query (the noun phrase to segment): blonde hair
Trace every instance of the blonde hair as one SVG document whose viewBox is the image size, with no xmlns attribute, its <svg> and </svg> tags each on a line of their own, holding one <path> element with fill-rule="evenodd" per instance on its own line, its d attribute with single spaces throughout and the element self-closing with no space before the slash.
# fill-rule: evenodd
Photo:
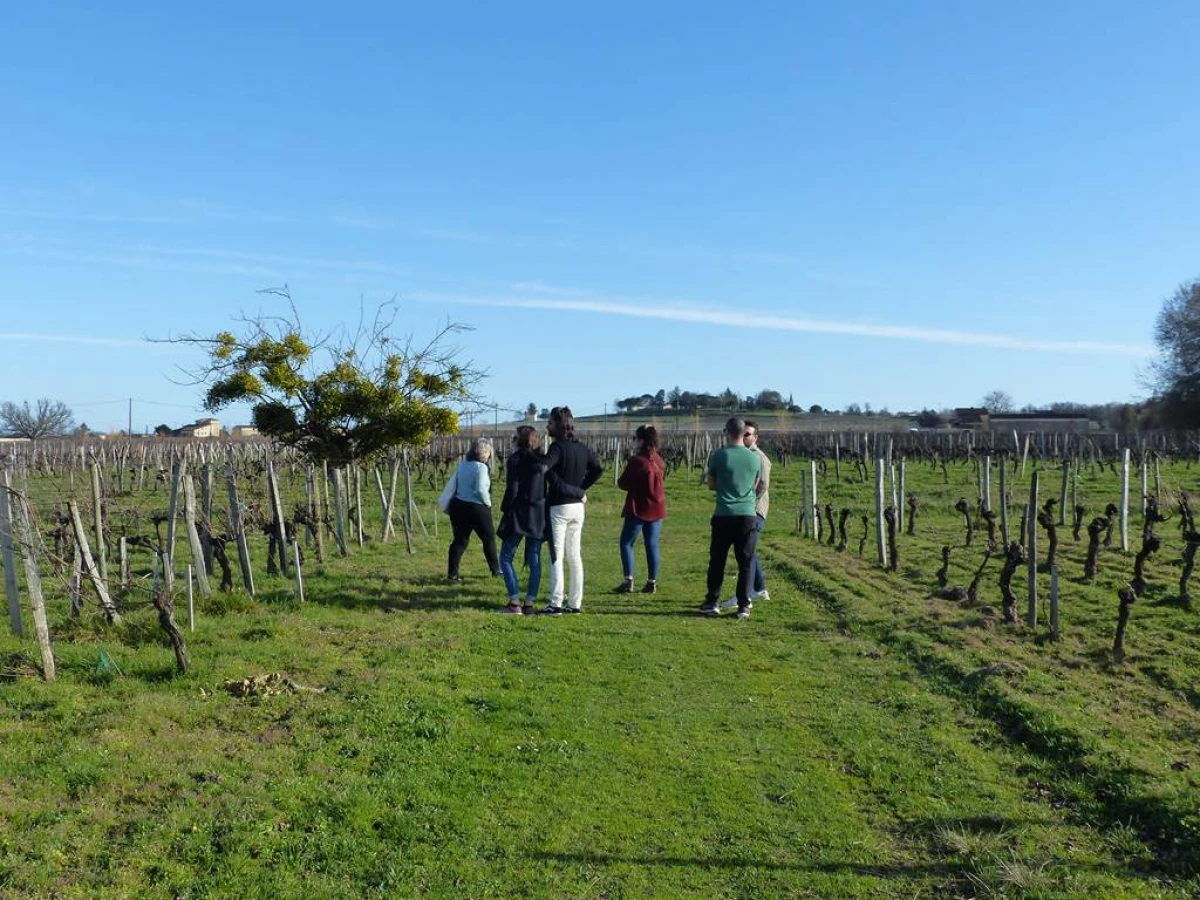
<svg viewBox="0 0 1200 900">
<path fill-rule="evenodd" d="M 490 461 L 493 451 L 491 439 L 482 436 L 474 441 L 467 456 L 468 460 L 486 463 Z"/>
</svg>

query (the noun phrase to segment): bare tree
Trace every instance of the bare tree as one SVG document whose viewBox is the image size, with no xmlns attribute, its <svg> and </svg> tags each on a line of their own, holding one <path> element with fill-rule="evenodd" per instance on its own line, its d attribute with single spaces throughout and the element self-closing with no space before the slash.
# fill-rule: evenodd
<svg viewBox="0 0 1200 900">
<path fill-rule="evenodd" d="M 27 400 L 21 405 L 11 402 L 0 403 L 0 429 L 10 433 L 14 436 L 32 439 L 60 436 L 67 434 L 74 428 L 73 413 L 64 402 L 41 398 L 33 408 Z"/>
<path fill-rule="evenodd" d="M 1155 341 L 1163 356 L 1153 364 L 1148 385 L 1156 391 L 1162 414 L 1167 424 L 1178 427 L 1193 428 L 1200 419 L 1200 279 L 1179 287 L 1174 295 L 1164 302 L 1155 323 Z"/>
<path fill-rule="evenodd" d="M 993 390 L 984 395 L 980 402 L 981 406 L 990 412 L 1007 413 L 1012 413 L 1015 409 L 1015 403 L 1012 396 L 1008 393 L 1002 390 Z"/>
</svg>

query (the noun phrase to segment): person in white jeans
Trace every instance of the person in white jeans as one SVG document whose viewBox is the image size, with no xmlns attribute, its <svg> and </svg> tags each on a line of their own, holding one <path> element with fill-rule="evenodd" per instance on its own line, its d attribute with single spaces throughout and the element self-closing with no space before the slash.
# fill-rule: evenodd
<svg viewBox="0 0 1200 900">
<path fill-rule="evenodd" d="M 575 438 L 573 417 L 569 407 L 553 407 L 546 428 L 555 441 L 546 455 L 547 485 L 552 562 L 550 572 L 550 592 L 549 603 L 542 613 L 550 615 L 580 612 L 584 593 L 584 571 L 581 553 L 581 538 L 585 515 L 586 492 L 600 476 L 603 469 L 591 450 Z M 570 573 L 570 592 L 564 608 L 564 558 Z"/>
<path fill-rule="evenodd" d="M 550 527 L 555 550 L 550 573 L 550 591 L 549 602 L 552 607 L 562 608 L 564 604 L 564 557 L 569 571 L 569 594 L 566 599 L 566 610 L 577 611 L 581 609 L 584 591 L 584 570 L 581 552 L 581 538 L 585 517 L 586 499 L 582 502 L 550 507 Z"/>
</svg>

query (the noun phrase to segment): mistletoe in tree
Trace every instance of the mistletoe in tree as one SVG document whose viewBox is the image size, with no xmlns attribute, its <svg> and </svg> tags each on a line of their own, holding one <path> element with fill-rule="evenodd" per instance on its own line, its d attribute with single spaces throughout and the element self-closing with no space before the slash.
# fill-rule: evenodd
<svg viewBox="0 0 1200 900">
<path fill-rule="evenodd" d="M 392 336 L 399 310 L 394 300 L 377 306 L 370 318 L 361 312 L 356 330 L 339 329 L 329 333 L 310 333 L 304 327 L 289 292 L 284 288 L 259 292 L 287 301 L 290 315 L 239 317 L 237 330 L 227 330 L 210 337 L 192 334 L 171 338 L 167 342 L 202 346 L 207 356 L 205 363 L 187 372 L 197 384 L 206 384 L 205 407 L 214 413 L 233 403 L 250 403 L 253 425 L 263 434 L 314 459 L 340 464 L 366 458 L 398 446 L 420 446 L 436 433 L 455 433 L 459 417 L 450 405 L 469 403 L 483 374 L 468 362 L 459 362 L 459 349 L 447 345 L 453 335 L 469 329 L 465 325 L 447 322 L 424 344 Z"/>
</svg>

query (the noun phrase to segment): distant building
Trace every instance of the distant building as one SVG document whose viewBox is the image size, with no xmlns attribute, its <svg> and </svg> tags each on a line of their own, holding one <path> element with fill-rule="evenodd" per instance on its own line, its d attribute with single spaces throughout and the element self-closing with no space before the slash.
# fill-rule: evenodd
<svg viewBox="0 0 1200 900">
<path fill-rule="evenodd" d="M 239 425 L 233 427 L 231 431 L 231 437 L 238 439 L 243 439 L 261 436 L 259 430 L 255 427 L 251 425 Z"/>
<path fill-rule="evenodd" d="M 989 411 L 984 408 L 956 408 L 951 423 L 953 427 L 983 431 L 987 432 L 990 416 Z"/>
<path fill-rule="evenodd" d="M 996 413 L 991 415 L 989 421 L 990 430 L 997 433 L 1016 432 L 1020 434 L 1031 432 L 1077 434 L 1099 429 L 1099 425 L 1091 421 L 1087 416 L 1074 413 L 1058 413 L 1046 411 L 1037 411 L 1029 413 Z"/>
<path fill-rule="evenodd" d="M 223 429 L 219 420 L 215 418 L 204 418 L 174 430 L 171 436 L 190 438 L 219 438 L 222 434 Z"/>
<path fill-rule="evenodd" d="M 1022 434 L 1030 432 L 1063 433 L 1076 434 L 1097 430 L 1100 426 L 1084 415 L 1046 411 L 1038 411 L 1025 413 L 991 412 L 982 408 L 957 408 L 952 421 L 953 427 L 984 432 L 1004 433 L 1015 432 Z"/>
</svg>

